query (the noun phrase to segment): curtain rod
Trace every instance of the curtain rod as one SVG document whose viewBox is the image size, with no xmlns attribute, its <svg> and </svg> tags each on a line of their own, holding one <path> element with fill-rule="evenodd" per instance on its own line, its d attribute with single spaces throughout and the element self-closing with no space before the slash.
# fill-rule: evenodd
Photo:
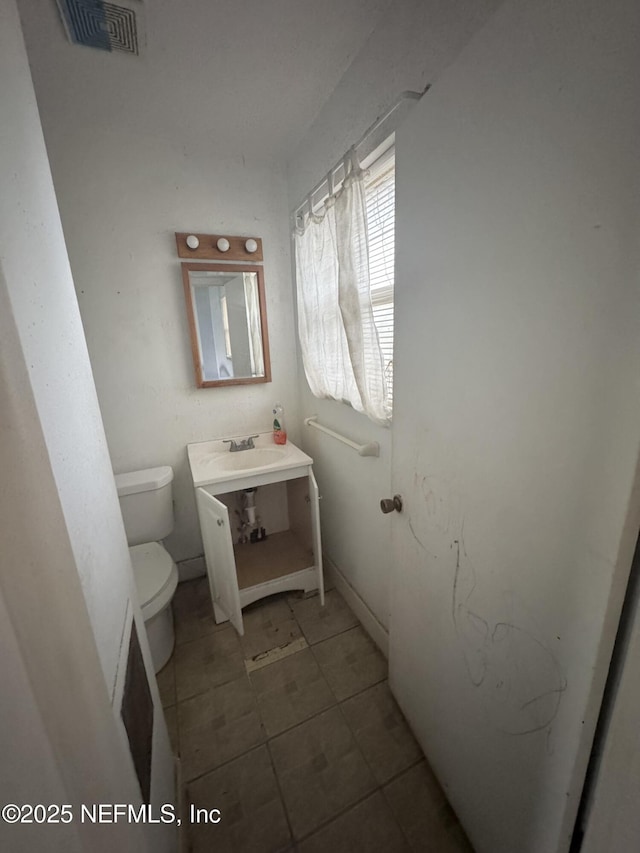
<svg viewBox="0 0 640 853">
<path fill-rule="evenodd" d="M 419 101 L 430 87 L 430 83 L 420 92 L 409 90 L 403 91 L 392 105 L 381 115 L 376 118 L 352 147 L 357 151 L 394 113 L 403 102 L 410 100 Z M 313 197 L 322 187 L 326 182 L 331 186 L 333 180 L 333 176 L 343 163 L 345 154 L 313 188 L 310 193 L 306 194 L 304 199 L 295 209 L 293 215 L 294 221 L 299 216 L 309 199 Z"/>
<path fill-rule="evenodd" d="M 368 127 L 358 141 L 353 146 L 356 150 L 364 144 L 367 140 L 396 110 L 404 101 L 409 100 L 419 101 L 429 88 L 428 84 L 422 92 L 418 92 L 409 90 L 403 91 L 392 105 Z"/>
</svg>

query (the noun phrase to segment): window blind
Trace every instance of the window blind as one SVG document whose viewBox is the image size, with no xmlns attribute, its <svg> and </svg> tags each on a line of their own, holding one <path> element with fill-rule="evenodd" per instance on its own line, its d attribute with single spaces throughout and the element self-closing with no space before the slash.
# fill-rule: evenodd
<svg viewBox="0 0 640 853">
<path fill-rule="evenodd" d="M 370 289 L 374 320 L 377 331 L 384 360 L 389 405 L 392 401 L 393 376 L 394 286 L 395 214 L 395 161 L 392 151 L 381 158 L 369 168 L 369 173 L 365 185 L 366 207 L 369 247 L 369 265 Z"/>
</svg>

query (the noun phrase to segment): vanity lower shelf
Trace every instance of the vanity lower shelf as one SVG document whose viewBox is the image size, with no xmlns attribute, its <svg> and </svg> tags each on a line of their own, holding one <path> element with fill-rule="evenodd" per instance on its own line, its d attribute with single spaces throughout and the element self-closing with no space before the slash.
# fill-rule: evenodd
<svg viewBox="0 0 640 853">
<path fill-rule="evenodd" d="M 240 591 L 301 571 L 313 566 L 313 550 L 304 545 L 291 530 L 270 535 L 266 541 L 253 544 L 241 544 L 234 546 L 237 579 Z"/>
</svg>

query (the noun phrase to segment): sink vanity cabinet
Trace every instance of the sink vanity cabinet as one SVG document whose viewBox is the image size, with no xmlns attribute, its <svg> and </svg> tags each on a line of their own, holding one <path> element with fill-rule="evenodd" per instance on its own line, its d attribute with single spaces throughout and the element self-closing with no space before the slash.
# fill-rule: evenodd
<svg viewBox="0 0 640 853">
<path fill-rule="evenodd" d="M 271 432 L 257 436 L 254 448 L 231 453 L 223 439 L 188 445 L 187 450 L 192 475 L 216 623 L 230 620 L 239 633 L 244 634 L 242 608 L 259 599 L 286 590 L 318 590 L 324 604 L 318 489 L 312 469 L 312 459 L 292 443 L 281 446 L 274 445 Z M 242 494 L 248 489 L 255 489 L 256 514 L 267 535 L 263 541 L 240 543 Z"/>
</svg>

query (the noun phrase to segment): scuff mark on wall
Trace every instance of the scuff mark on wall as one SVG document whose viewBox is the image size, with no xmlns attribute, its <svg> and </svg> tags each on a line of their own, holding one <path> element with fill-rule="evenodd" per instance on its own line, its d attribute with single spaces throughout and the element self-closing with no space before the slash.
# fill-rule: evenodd
<svg viewBox="0 0 640 853">
<path fill-rule="evenodd" d="M 408 520 L 408 525 L 411 533 L 414 539 L 421 548 L 425 551 L 427 550 L 426 547 L 416 533 L 414 529 L 411 516 Z"/>
<path fill-rule="evenodd" d="M 557 715 L 562 695 L 568 686 L 558 662 L 550 649 L 529 631 L 509 621 L 498 621 L 491 623 L 473 609 L 473 599 L 477 583 L 474 567 L 466 552 L 463 520 L 459 538 L 452 542 L 456 557 L 452 596 L 452 615 L 455 631 L 462 648 L 465 664 L 471 683 L 482 691 L 484 699 L 489 703 L 492 721 L 499 731 L 512 735 L 525 735 L 547 729 Z"/>
<path fill-rule="evenodd" d="M 417 533 L 415 529 L 413 524 L 413 520 L 411 516 L 409 516 L 408 521 L 408 525 L 410 532 L 412 536 L 415 541 L 424 552 L 429 555 L 432 559 L 437 560 L 438 558 L 437 554 L 432 550 L 427 547 L 421 538 Z"/>
<path fill-rule="evenodd" d="M 425 542 L 430 538 L 438 538 L 444 536 L 448 540 L 451 530 L 455 529 L 459 512 L 459 500 L 456 492 L 435 475 L 423 475 L 419 473 L 419 452 L 416 456 L 416 466 L 412 486 L 412 499 L 409 503 L 416 508 L 416 514 L 408 516 L 408 525 L 411 535 L 420 548 L 434 559 L 439 559 L 434 547 L 429 547 Z"/>
<path fill-rule="evenodd" d="M 454 632 L 469 681 L 478 692 L 489 726 L 506 735 L 521 736 L 546 731 L 546 754 L 553 753 L 552 724 L 556 718 L 567 682 L 562 669 L 552 649 L 543 640 L 532 615 L 515 590 L 496 587 L 495 577 L 506 576 L 504 572 L 491 572 L 488 567 L 479 578 L 467 551 L 465 540 L 464 481 L 452 449 L 443 441 L 428 461 L 422 458 L 422 448 L 415 452 L 412 478 L 407 497 L 407 540 L 421 552 L 417 563 L 439 595 L 444 594 L 442 566 L 436 571 L 436 561 L 450 567 L 453 577 L 451 592 L 451 613 Z"/>
</svg>

